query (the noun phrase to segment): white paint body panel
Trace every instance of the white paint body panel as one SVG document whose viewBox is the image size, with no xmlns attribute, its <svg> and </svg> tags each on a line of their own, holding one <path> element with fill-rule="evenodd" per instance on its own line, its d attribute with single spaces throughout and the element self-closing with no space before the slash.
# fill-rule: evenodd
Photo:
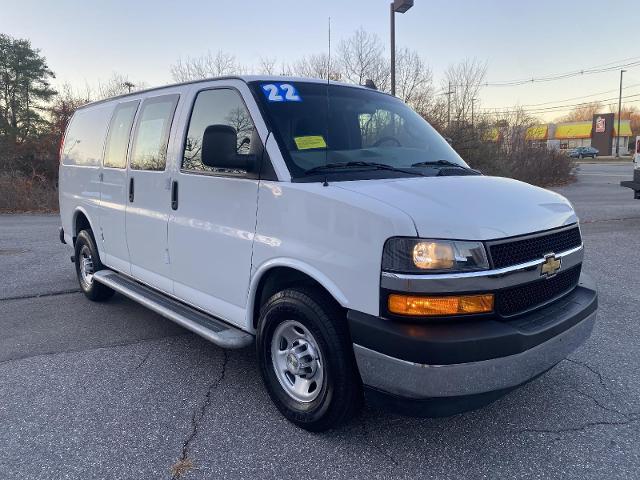
<svg viewBox="0 0 640 480">
<path fill-rule="evenodd" d="M 284 266 L 304 272 L 324 286 L 342 306 L 374 315 L 378 315 L 382 249 L 387 238 L 395 236 L 487 240 L 541 231 L 577 222 L 577 218 L 569 202 L 558 194 L 513 180 L 489 177 L 440 177 L 376 180 L 322 183 L 292 183 L 286 164 L 244 80 L 228 79 L 156 89 L 85 108 L 113 110 L 118 102 L 177 93 L 181 94 L 172 125 L 167 156 L 167 169 L 163 172 L 127 171 L 135 180 L 135 203 L 128 203 L 128 179 L 114 176 L 100 166 L 60 166 L 60 215 L 68 239 L 75 235 L 74 218 L 79 210 L 87 216 L 95 232 L 104 230 L 105 237 L 119 236 L 120 246 L 127 245 L 130 258 L 103 252 L 102 242 L 98 242 L 103 263 L 252 333 L 254 296 L 260 280 L 271 268 Z M 262 181 L 206 175 L 193 175 L 180 172 L 183 143 L 192 103 L 198 91 L 217 86 L 231 86 L 241 93 L 280 181 Z M 104 209 L 110 201 L 123 216 L 106 217 L 98 212 L 102 188 Z M 179 181 L 179 210 L 170 210 L 171 180 Z M 98 174 L 105 173 L 102 186 Z"/>
<path fill-rule="evenodd" d="M 398 209 L 378 200 L 341 188 L 339 182 L 326 187 L 319 183 L 298 183 L 262 182 L 260 187 L 257 228 L 255 241 L 252 285 L 256 285 L 266 266 L 291 266 L 304 272 L 325 286 L 343 306 L 376 315 L 379 309 L 378 300 L 382 249 L 385 242 L 390 236 L 416 236 L 416 230 L 410 217 Z"/>
<path fill-rule="evenodd" d="M 100 203 L 100 237 L 97 241 L 102 244 L 104 253 L 103 258 L 104 263 L 123 273 L 130 274 L 130 262 L 126 236 L 125 210 L 128 202 L 128 173 L 126 169 L 108 168 L 102 168 L 102 177 Z"/>
<path fill-rule="evenodd" d="M 174 282 L 174 295 L 233 324 L 244 326 L 244 317 L 249 281 L 253 241 L 256 219 L 258 180 L 180 173 L 176 176 L 179 187 L 179 209 L 172 214 L 169 224 L 169 245 L 171 261 L 171 276 Z"/>
<path fill-rule="evenodd" d="M 99 209 L 101 185 L 100 177 L 101 169 L 101 159 L 106 139 L 109 121 L 116 104 L 99 104 L 87 111 L 81 110 L 75 113 L 69 124 L 63 148 L 63 156 L 59 171 L 59 203 L 62 226 L 71 236 L 75 236 L 74 230 L 77 213 L 81 212 L 87 217 L 94 231 L 99 227 Z M 77 135 L 73 135 L 74 127 L 80 122 L 84 123 Z M 99 253 L 103 254 L 101 242 L 97 242 Z M 81 164 L 69 165 L 69 162 Z"/>
<path fill-rule="evenodd" d="M 485 240 L 508 237 L 546 230 L 578 222 L 577 217 L 569 201 L 557 193 L 508 178 L 479 176 L 444 176 L 335 183 L 342 188 L 380 200 L 405 212 L 414 220 L 419 236 L 427 238 Z"/>
</svg>

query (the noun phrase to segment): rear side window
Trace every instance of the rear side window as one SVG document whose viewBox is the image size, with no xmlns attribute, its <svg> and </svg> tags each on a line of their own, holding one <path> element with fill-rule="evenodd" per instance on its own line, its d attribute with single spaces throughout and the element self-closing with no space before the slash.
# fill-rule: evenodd
<svg viewBox="0 0 640 480">
<path fill-rule="evenodd" d="M 191 171 L 238 175 L 246 174 L 246 171 L 225 169 L 207 166 L 202 163 L 201 152 L 202 141 L 205 129 L 211 125 L 223 125 L 232 126 L 236 133 L 237 154 L 242 155 L 255 154 L 257 149 L 261 148 L 261 144 L 249 113 L 242 98 L 236 90 L 222 88 L 202 91 L 198 94 L 192 112 L 187 135 L 182 163 L 182 169 Z"/>
<path fill-rule="evenodd" d="M 164 171 L 166 164 L 166 156 L 167 146 L 171 124 L 179 95 L 168 95 L 148 99 L 143 102 L 137 124 L 130 165 L 132 169 L 158 171 Z"/>
<path fill-rule="evenodd" d="M 135 114 L 139 105 L 139 101 L 121 103 L 116 109 L 113 115 L 109 131 L 105 153 L 104 162 L 104 167 L 118 168 L 122 169 L 126 167 L 127 148 Z"/>
<path fill-rule="evenodd" d="M 62 156 L 62 164 L 67 165 L 90 166 L 99 166 L 101 162 L 105 139 L 107 132 L 107 127 L 113 111 L 113 104 L 108 104 L 84 108 L 75 113 L 66 132 Z"/>
</svg>

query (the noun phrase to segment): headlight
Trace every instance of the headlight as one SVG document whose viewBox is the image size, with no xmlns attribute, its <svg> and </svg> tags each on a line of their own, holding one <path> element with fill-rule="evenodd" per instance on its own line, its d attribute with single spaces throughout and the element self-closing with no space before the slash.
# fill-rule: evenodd
<svg viewBox="0 0 640 480">
<path fill-rule="evenodd" d="M 398 237 L 389 239 L 386 243 L 384 249 L 382 267 L 384 271 L 404 273 L 425 273 L 462 272 L 467 271 L 484 270 L 490 268 L 483 242 L 467 241 L 434 240 Z"/>
</svg>

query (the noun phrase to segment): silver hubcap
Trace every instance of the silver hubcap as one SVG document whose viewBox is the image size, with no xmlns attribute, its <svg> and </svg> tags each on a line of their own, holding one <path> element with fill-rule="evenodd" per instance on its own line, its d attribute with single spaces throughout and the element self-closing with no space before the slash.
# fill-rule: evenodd
<svg viewBox="0 0 640 480">
<path fill-rule="evenodd" d="M 80 280 L 84 289 L 87 290 L 92 286 L 94 270 L 93 262 L 91 252 L 88 246 L 84 245 L 81 249 L 79 258 Z"/>
<path fill-rule="evenodd" d="M 292 320 L 286 320 L 277 327 L 274 333 L 271 344 L 271 354 L 273 367 L 279 382 L 287 394 L 295 400 L 304 403 L 313 401 L 319 394 L 322 388 L 324 377 L 324 372 L 322 356 L 315 339 L 308 329 L 299 322 Z"/>
</svg>

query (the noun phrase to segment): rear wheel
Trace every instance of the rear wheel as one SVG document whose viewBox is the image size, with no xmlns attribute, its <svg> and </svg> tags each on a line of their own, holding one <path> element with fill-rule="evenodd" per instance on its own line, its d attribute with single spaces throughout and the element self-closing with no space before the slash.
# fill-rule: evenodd
<svg viewBox="0 0 640 480">
<path fill-rule="evenodd" d="M 114 290 L 104 285 L 94 281 L 93 277 L 94 273 L 105 268 L 101 263 L 91 230 L 83 230 L 78 234 L 75 244 L 75 263 L 78 280 L 81 289 L 86 296 L 93 301 L 103 301 L 108 299 L 114 294 Z"/>
<path fill-rule="evenodd" d="M 260 370 L 266 387 L 271 398 L 283 415 L 293 423 L 309 431 L 323 431 L 344 423 L 357 414 L 362 404 L 362 389 L 344 313 L 326 293 L 312 288 L 296 288 L 282 291 L 271 297 L 261 309 L 257 338 L 257 351 Z"/>
</svg>

